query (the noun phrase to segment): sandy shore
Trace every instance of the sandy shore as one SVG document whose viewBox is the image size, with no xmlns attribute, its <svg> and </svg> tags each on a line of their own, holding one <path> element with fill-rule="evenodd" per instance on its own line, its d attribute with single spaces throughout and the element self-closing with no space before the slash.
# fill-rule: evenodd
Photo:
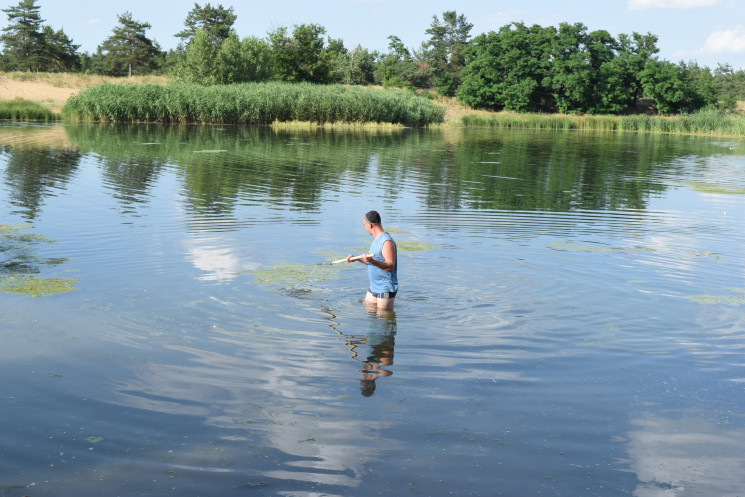
<svg viewBox="0 0 745 497">
<path fill-rule="evenodd" d="M 17 98 L 21 98 L 41 104 L 55 112 L 60 112 L 66 101 L 70 96 L 79 90 L 79 88 L 67 88 L 54 86 L 50 83 L 19 81 L 2 76 L 0 79 L 0 100 L 11 100 Z"/>
</svg>

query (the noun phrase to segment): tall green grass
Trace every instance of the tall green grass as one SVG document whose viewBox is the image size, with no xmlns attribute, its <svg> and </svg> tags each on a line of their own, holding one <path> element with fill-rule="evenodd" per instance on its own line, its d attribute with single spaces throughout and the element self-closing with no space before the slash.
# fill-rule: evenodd
<svg viewBox="0 0 745 497">
<path fill-rule="evenodd" d="M 409 126 L 423 126 L 443 122 L 445 109 L 424 98 L 403 90 L 384 90 L 334 85 L 293 84 L 285 83 L 250 83 L 230 85 L 207 86 L 180 83 L 162 86 L 154 84 L 110 84 L 106 83 L 83 91 L 69 98 L 61 114 L 65 119 L 86 121 L 241 124 L 270 124 L 275 122 L 304 121 L 319 123 L 391 123 Z"/>
<path fill-rule="evenodd" d="M 570 115 L 502 113 L 487 117 L 479 116 L 464 116 L 461 123 L 466 126 L 506 128 L 572 130 L 630 131 L 645 132 L 658 132 L 688 134 L 704 134 L 738 136 L 745 136 L 745 116 L 710 110 L 685 115 L 669 116 L 630 115 L 626 116 L 594 115 L 574 116 Z"/>
<path fill-rule="evenodd" d="M 20 98 L 11 100 L 0 101 L 0 119 L 8 120 L 29 121 L 49 121 L 59 119 L 59 116 L 55 114 L 49 109 L 37 103 L 28 101 Z"/>
</svg>

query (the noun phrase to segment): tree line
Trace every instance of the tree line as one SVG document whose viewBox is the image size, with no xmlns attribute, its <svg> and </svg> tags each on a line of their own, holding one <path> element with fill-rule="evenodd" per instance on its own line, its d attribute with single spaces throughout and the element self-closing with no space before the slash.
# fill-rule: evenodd
<svg viewBox="0 0 745 497">
<path fill-rule="evenodd" d="M 382 53 L 357 46 L 351 49 L 344 46 L 343 40 L 330 37 L 322 25 L 306 24 L 275 28 L 263 38 L 252 36 L 240 38 L 233 27 L 237 17 L 232 7 L 195 4 L 184 21 L 184 29 L 174 35 L 180 40 L 177 48 L 166 51 L 146 34 L 152 25 L 135 19 L 129 11 L 118 15 L 118 24 L 93 53 L 83 52 L 62 29 L 55 30 L 42 19 L 37 0 L 20 0 L 18 5 L 3 9 L 9 21 L 0 38 L 3 45 L 0 67 L 3 71 L 76 72 L 116 76 L 139 74 L 165 74 L 181 80 L 209 85 L 259 81 L 307 82 L 322 84 L 381 85 L 456 97 L 470 107 L 523 112 L 598 113 L 622 113 L 638 104 L 642 98 L 651 99 L 660 114 L 691 112 L 704 108 L 734 109 L 738 99 L 745 99 L 745 71 L 720 64 L 715 70 L 690 62 L 675 63 L 658 59 L 657 37 L 650 33 L 613 36 L 605 30 L 590 31 L 582 23 L 562 23 L 557 27 L 511 23 L 495 31 L 471 37 L 472 24 L 461 14 L 451 10 L 434 16 L 420 47 L 410 49 L 395 35 L 388 36 L 388 50 Z"/>
</svg>

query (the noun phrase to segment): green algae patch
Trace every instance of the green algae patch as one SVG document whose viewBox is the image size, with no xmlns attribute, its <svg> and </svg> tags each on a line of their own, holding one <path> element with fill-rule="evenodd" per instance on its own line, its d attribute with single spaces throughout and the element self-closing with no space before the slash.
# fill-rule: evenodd
<svg viewBox="0 0 745 497">
<path fill-rule="evenodd" d="M 10 276 L 0 279 L 0 290 L 8 293 L 12 293 L 24 295 L 29 295 L 34 297 L 47 296 L 70 291 L 75 290 L 75 284 L 79 280 L 75 279 L 53 278 L 38 278 L 33 276 L 20 275 L 16 276 Z"/>
<path fill-rule="evenodd" d="M 0 224 L 0 235 L 12 234 L 16 233 L 22 229 L 27 229 L 31 227 L 27 225 L 18 225 Z"/>
<path fill-rule="evenodd" d="M 316 250 L 312 252 L 319 257 L 319 264 L 328 263 L 332 261 L 338 260 L 346 257 L 350 252 L 341 253 L 337 250 Z"/>
<path fill-rule="evenodd" d="M 288 286 L 317 281 L 334 279 L 340 277 L 340 272 L 338 266 L 334 266 L 327 264 L 312 265 L 295 263 L 283 263 L 259 268 L 250 272 L 254 277 L 256 282 L 261 285 L 280 286 Z"/>
<path fill-rule="evenodd" d="M 239 485 L 234 488 L 240 489 L 245 488 L 257 488 L 269 486 L 267 482 L 259 481 L 253 481 L 255 482 L 250 482 Z"/>
<path fill-rule="evenodd" d="M 745 195 L 745 187 L 741 187 L 718 185 L 710 183 L 695 182 L 684 183 L 693 190 L 700 193 L 711 194 L 736 195 Z"/>
<path fill-rule="evenodd" d="M 618 247 L 592 246 L 584 246 L 566 242 L 555 242 L 546 246 L 553 250 L 567 252 L 584 252 L 607 253 L 628 253 L 651 252 L 655 250 L 642 246 Z"/>
<path fill-rule="evenodd" d="M 709 257 L 719 261 L 724 254 L 723 253 L 713 252 L 705 252 L 689 251 L 688 253 L 693 256 L 696 257 Z"/>
<path fill-rule="evenodd" d="M 736 306 L 745 305 L 745 288 L 725 288 L 734 294 L 732 295 L 702 295 L 689 297 L 692 301 L 703 305 L 720 304 Z"/>
<path fill-rule="evenodd" d="M 426 242 L 418 241 L 400 241 L 396 240 L 396 246 L 400 251 L 411 252 L 415 252 L 428 251 L 437 248 L 437 246 Z"/>
<path fill-rule="evenodd" d="M 419 252 L 432 250 L 438 248 L 438 246 L 427 242 L 412 240 L 406 240 L 394 239 L 397 248 L 399 252 Z M 349 248 L 349 253 L 360 254 L 367 252 L 369 250 L 369 246 L 364 247 L 360 246 L 360 247 Z"/>
<path fill-rule="evenodd" d="M 79 280 L 62 278 L 42 278 L 38 276 L 43 271 L 43 267 L 57 267 L 69 261 L 66 257 L 44 257 L 39 254 L 39 245 L 52 245 L 56 242 L 49 239 L 46 235 L 26 232 L 32 227 L 24 224 L 15 225 L 0 224 L 0 253 L 3 257 L 0 261 L 0 291 L 36 297 L 52 295 L 76 289 L 74 285 Z"/>
</svg>

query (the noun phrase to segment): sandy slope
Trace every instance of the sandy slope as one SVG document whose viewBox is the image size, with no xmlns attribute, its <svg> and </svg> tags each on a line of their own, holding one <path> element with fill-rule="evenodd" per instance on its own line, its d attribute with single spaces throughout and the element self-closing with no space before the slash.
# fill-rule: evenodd
<svg viewBox="0 0 745 497">
<path fill-rule="evenodd" d="M 56 112 L 60 112 L 64 104 L 68 97 L 79 90 L 79 88 L 60 88 L 47 83 L 18 81 L 2 76 L 0 78 L 0 100 L 11 100 L 19 97 L 27 100 L 37 102 L 47 107 Z"/>
</svg>

